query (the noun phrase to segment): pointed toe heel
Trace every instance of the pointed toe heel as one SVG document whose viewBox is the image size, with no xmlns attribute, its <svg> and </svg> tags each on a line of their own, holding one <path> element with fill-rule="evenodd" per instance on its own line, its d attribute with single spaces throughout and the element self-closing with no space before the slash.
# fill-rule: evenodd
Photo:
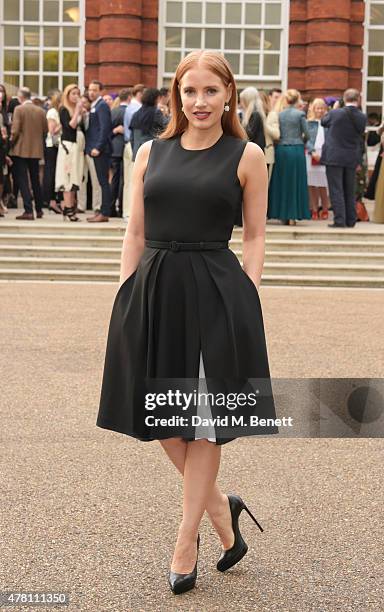
<svg viewBox="0 0 384 612">
<path fill-rule="evenodd" d="M 233 546 L 230 549 L 223 551 L 218 561 L 216 566 L 219 571 L 223 572 L 231 568 L 243 558 L 248 551 L 248 547 L 240 532 L 239 525 L 239 517 L 242 510 L 245 509 L 245 510 L 263 533 L 263 529 L 241 498 L 235 495 L 228 495 L 230 509 L 232 520 L 232 528 L 234 533 L 235 539 Z"/>
<path fill-rule="evenodd" d="M 197 556 L 195 565 L 193 571 L 187 574 L 170 571 L 168 578 L 168 582 L 171 589 L 174 594 L 181 594 L 185 592 L 194 588 L 196 583 L 197 577 L 197 565 L 199 548 L 200 540 L 200 535 L 198 535 L 197 542 Z"/>
</svg>

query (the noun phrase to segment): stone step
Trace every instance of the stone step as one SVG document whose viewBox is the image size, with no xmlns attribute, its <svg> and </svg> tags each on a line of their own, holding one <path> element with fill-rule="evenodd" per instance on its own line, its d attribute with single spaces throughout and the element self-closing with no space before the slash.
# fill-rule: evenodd
<svg viewBox="0 0 384 612">
<path fill-rule="evenodd" d="M 0 233 L 0 247 L 10 246 L 23 248 L 25 246 L 57 247 L 62 248 L 72 247 L 94 249 L 117 249 L 121 251 L 122 245 L 122 236 L 116 235 L 107 235 L 109 236 L 86 234 L 46 234 Z M 356 251 L 384 253 L 384 239 L 375 241 L 304 240 L 282 240 L 266 235 L 266 248 L 271 250 L 320 251 Z M 230 245 L 233 250 L 242 251 L 242 240 L 236 237 L 230 241 Z"/>
<path fill-rule="evenodd" d="M 324 276 L 328 278 L 345 276 L 366 277 L 381 279 L 384 287 L 384 265 L 372 264 L 353 264 L 349 263 L 337 264 L 316 263 L 316 266 L 312 263 L 298 262 L 265 262 L 262 274 L 312 276 L 315 272 L 318 277 Z M 102 274 L 107 271 L 119 275 L 120 261 L 112 259 L 99 259 L 87 260 L 75 258 L 40 258 L 0 257 L 0 268 L 8 272 L 12 270 L 36 270 L 47 271 L 52 270 L 80 272 L 98 272 Z"/>
<path fill-rule="evenodd" d="M 262 285 L 279 286 L 292 286 L 301 287 L 305 286 L 322 287 L 369 288 L 383 288 L 383 280 L 370 276 L 330 276 L 330 277 L 315 275 L 272 274 L 266 273 L 262 279 Z M 0 280 L 46 281 L 85 282 L 107 282 L 116 283 L 116 287 L 118 286 L 119 276 L 117 273 L 109 271 L 101 272 L 97 271 L 81 270 L 77 271 L 71 270 L 61 270 L 17 269 L 8 269 L 0 268 Z"/>
<path fill-rule="evenodd" d="M 87 223 L 81 215 L 81 222 L 74 223 L 59 221 L 53 222 L 45 220 L 38 220 L 34 222 L 10 220 L 0 220 L 0 237 L 9 233 L 14 234 L 19 233 L 25 235 L 37 234 L 68 235 L 87 235 L 104 237 L 108 236 L 124 236 L 127 225 L 125 221 L 113 221 L 109 223 L 97 224 Z M 299 240 L 344 240 L 351 241 L 360 240 L 384 242 L 384 232 L 378 224 L 377 229 L 372 225 L 357 224 L 354 228 L 331 229 L 323 225 L 318 227 L 310 226 L 283 226 L 267 224 L 265 233 L 271 238 Z M 239 228 L 234 228 L 232 238 L 241 239 L 243 230 Z"/>
<path fill-rule="evenodd" d="M 22 259 L 39 258 L 44 261 L 45 258 L 53 258 L 62 259 L 73 258 L 90 264 L 95 260 L 113 260 L 116 265 L 120 265 L 121 246 L 108 248 L 72 246 L 48 246 L 32 245 L 28 246 L 18 245 L 0 245 L 0 259 L 11 257 Z M 301 250 L 295 251 L 291 250 L 275 250 L 275 244 L 266 244 L 265 262 L 291 262 L 317 263 L 339 264 L 343 263 L 360 264 L 384 264 L 384 252 L 362 252 L 358 250 L 352 251 L 307 251 Z M 242 261 L 242 251 L 234 247 L 231 242 L 231 248 L 238 258 Z"/>
</svg>

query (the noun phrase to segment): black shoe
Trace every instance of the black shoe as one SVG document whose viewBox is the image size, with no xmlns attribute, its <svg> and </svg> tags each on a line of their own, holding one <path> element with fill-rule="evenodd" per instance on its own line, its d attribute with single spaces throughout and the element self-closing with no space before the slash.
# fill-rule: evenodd
<svg viewBox="0 0 384 612">
<path fill-rule="evenodd" d="M 198 533 L 197 542 L 197 556 L 195 565 L 193 571 L 190 573 L 185 574 L 183 573 L 178 573 L 171 571 L 169 573 L 168 581 L 171 589 L 174 594 L 181 594 L 185 592 L 194 588 L 196 583 L 197 575 L 197 565 L 199 546 L 200 540 L 200 536 Z"/>
<path fill-rule="evenodd" d="M 328 227 L 333 228 L 343 228 L 347 227 L 346 225 L 338 224 L 332 223 L 334 224 L 328 224 Z"/>
<path fill-rule="evenodd" d="M 241 511 L 245 509 L 249 515 L 263 533 L 263 529 L 256 519 L 249 510 L 242 499 L 236 495 L 228 495 L 229 504 L 232 518 L 232 526 L 235 538 L 234 544 L 230 549 L 223 551 L 217 563 L 217 569 L 222 572 L 226 571 L 242 559 L 248 551 L 248 547 L 241 535 L 238 522 Z"/>
</svg>

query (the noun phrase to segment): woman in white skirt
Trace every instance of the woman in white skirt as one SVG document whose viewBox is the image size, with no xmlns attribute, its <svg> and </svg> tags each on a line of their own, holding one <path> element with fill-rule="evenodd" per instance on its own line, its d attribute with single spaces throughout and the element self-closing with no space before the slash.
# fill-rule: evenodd
<svg viewBox="0 0 384 612">
<path fill-rule="evenodd" d="M 56 191 L 64 191 L 63 216 L 64 220 L 68 218 L 71 222 L 80 220 L 76 215 L 75 193 L 79 191 L 83 178 L 85 139 L 83 129 L 83 118 L 86 112 L 81 101 L 79 87 L 75 84 L 70 84 L 65 89 L 62 97 L 62 101 L 59 112 L 60 120 L 62 128 L 62 133 L 58 152 L 55 181 L 56 185 Z"/>
<path fill-rule="evenodd" d="M 308 113 L 308 128 L 310 135 L 310 139 L 307 144 L 306 160 L 307 164 L 307 173 L 311 213 L 312 220 L 323 219 L 327 219 L 329 206 L 328 186 L 326 174 L 326 167 L 320 164 L 321 153 L 325 138 L 325 133 L 324 128 L 321 124 L 321 118 L 327 113 L 327 107 L 325 101 L 320 98 L 316 98 L 310 106 Z M 319 215 L 319 199 L 321 202 L 322 209 Z"/>
</svg>

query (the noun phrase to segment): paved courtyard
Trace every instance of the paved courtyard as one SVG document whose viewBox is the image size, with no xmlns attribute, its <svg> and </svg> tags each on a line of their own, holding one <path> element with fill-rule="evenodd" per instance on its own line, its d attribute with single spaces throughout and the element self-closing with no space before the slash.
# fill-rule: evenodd
<svg viewBox="0 0 384 612">
<path fill-rule="evenodd" d="M 382 610 L 383 578 L 383 439 L 363 439 L 239 439 L 223 447 L 220 482 L 224 491 L 241 494 L 263 527 L 264 534 L 242 513 L 241 528 L 250 550 L 242 562 L 223 576 L 214 568 L 221 546 L 206 518 L 202 526 L 197 589 L 177 598 L 170 591 L 166 580 L 180 514 L 181 480 L 156 441 L 148 444 L 95 427 L 107 329 L 116 286 L 109 284 L 0 283 L 0 287 L 2 316 L 0 321 L 2 426 L 1 430 L 3 547 L 0 574 L 1 590 L 52 590 L 70 592 L 70 610 L 97 612 L 239 611 L 251 612 L 365 612 Z M 383 291 L 376 290 L 260 288 L 272 377 L 383 377 Z"/>
</svg>

